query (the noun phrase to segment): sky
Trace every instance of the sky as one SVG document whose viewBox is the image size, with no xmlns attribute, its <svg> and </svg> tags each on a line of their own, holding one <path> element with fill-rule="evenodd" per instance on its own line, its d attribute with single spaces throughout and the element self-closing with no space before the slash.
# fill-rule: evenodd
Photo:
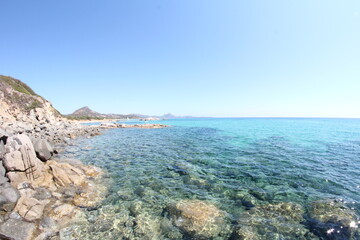
<svg viewBox="0 0 360 240">
<path fill-rule="evenodd" d="M 360 118 L 360 1 L 356 0 L 293 0 L 195 0 L 64 0 L 60 1 L 46 0 L 0 0 L 0 74 L 14 77 L 23 81 L 48 100 L 64 115 L 86 105 L 97 112 L 105 113 L 161 115 L 165 114 L 218 117 L 349 117 Z"/>
</svg>

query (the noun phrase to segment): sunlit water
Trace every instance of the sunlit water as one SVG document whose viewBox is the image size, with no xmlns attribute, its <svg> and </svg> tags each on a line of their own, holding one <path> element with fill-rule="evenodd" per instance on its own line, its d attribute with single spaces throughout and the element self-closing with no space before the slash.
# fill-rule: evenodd
<svg viewBox="0 0 360 240">
<path fill-rule="evenodd" d="M 161 121 L 160 123 L 172 125 L 168 128 L 154 129 L 107 129 L 102 135 L 87 139 L 77 140 L 76 144 L 67 148 L 62 157 L 81 159 L 84 163 L 93 164 L 107 170 L 112 180 L 109 196 L 103 203 L 103 207 L 111 209 L 130 209 L 139 203 L 148 214 L 159 219 L 163 218 L 164 209 L 170 203 L 185 199 L 200 199 L 213 203 L 226 213 L 234 224 L 242 213 L 255 205 L 282 202 L 293 202 L 301 204 L 304 208 L 313 201 L 321 199 L 342 199 L 359 213 L 360 205 L 360 120 L 354 119 L 259 119 L 243 118 L 241 119 L 188 119 Z M 254 202 L 239 202 L 239 197 L 246 193 Z M 113 231 L 112 235 L 105 235 L 118 239 L 120 233 L 109 227 L 102 231 Z M 160 228 L 160 234 L 155 238 L 140 236 L 136 239 L 146 239 L 167 238 Z M 94 213 L 88 213 L 94 223 L 94 218 L 99 217 L 101 209 Z M 94 228 L 86 231 L 94 231 L 95 236 L 101 230 Z M 176 236 L 181 239 L 187 237 L 180 235 Z"/>
</svg>

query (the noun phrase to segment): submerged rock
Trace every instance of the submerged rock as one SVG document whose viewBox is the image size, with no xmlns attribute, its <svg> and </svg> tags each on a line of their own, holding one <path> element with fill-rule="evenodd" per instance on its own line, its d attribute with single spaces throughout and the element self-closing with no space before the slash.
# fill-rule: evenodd
<svg viewBox="0 0 360 240">
<path fill-rule="evenodd" d="M 279 203 L 277 204 L 269 204 L 255 207 L 250 210 L 243 213 L 240 217 L 231 239 L 234 240 L 252 240 L 285 239 L 297 239 L 302 240 L 319 239 L 311 233 L 301 224 L 304 220 L 303 217 L 304 211 L 300 205 L 293 203 Z"/>
<path fill-rule="evenodd" d="M 337 201 L 331 200 L 324 200 L 318 201 L 312 203 L 308 211 L 309 213 L 309 226 L 314 233 L 319 236 L 326 239 L 338 240 L 349 239 L 360 239 L 360 233 L 358 227 L 358 218 L 353 210 L 349 209 L 342 203 Z"/>
<path fill-rule="evenodd" d="M 227 236 L 230 230 L 230 226 L 227 218 L 225 213 L 212 204 L 204 201 L 198 200 L 182 200 L 174 204 L 168 207 L 168 208 L 172 222 L 175 226 L 181 229 L 185 234 L 190 236 L 195 239 L 210 239 L 216 237 L 222 236 L 223 237 Z"/>
</svg>

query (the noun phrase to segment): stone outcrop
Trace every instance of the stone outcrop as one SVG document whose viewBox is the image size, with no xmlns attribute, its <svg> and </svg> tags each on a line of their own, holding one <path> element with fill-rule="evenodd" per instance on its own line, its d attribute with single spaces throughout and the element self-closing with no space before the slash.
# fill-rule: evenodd
<svg viewBox="0 0 360 240">
<path fill-rule="evenodd" d="M 49 160 L 55 152 L 46 140 L 33 140 L 34 144 L 38 143 L 37 150 L 37 155 L 32 142 L 28 136 L 24 134 L 16 134 L 5 138 L 0 141 L 3 145 L 2 154 L 0 160 L 0 166 L 2 166 L 0 178 L 0 216 L 5 216 L 6 221 L 0 224 L 0 238 L 9 239 L 35 239 L 44 239 L 57 233 L 63 227 L 70 223 L 73 217 L 80 212 L 80 207 L 92 208 L 101 202 L 105 195 L 106 191 L 106 187 L 95 184 L 94 180 L 102 175 L 102 171 L 98 168 L 91 166 L 86 166 L 77 161 L 53 160 Z M 25 229 L 20 233 L 15 232 L 22 228 Z M 45 218 L 48 224 L 42 224 Z"/>
</svg>

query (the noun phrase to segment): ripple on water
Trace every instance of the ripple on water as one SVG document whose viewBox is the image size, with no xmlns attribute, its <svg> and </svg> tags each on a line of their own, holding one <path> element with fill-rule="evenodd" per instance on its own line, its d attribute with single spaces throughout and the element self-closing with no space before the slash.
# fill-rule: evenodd
<svg viewBox="0 0 360 240">
<path fill-rule="evenodd" d="M 315 234 L 309 232 L 304 220 L 294 222 L 294 228 L 286 228 L 286 221 L 280 220 L 290 215 L 293 208 L 307 216 L 307 207 L 317 199 L 345 199 L 355 211 L 359 212 L 359 184 L 360 164 L 357 160 L 360 152 L 360 130 L 358 126 L 354 131 L 341 130 L 341 134 L 327 134 L 337 125 L 333 122 L 311 121 L 300 120 L 280 123 L 275 118 L 273 122 L 256 120 L 253 124 L 250 119 L 246 120 L 229 120 L 206 120 L 193 123 L 177 121 L 168 122 L 174 127 L 161 129 L 112 129 L 99 136 L 89 139 L 78 140 L 76 145 L 69 147 L 62 157 L 75 157 L 108 170 L 113 180 L 109 195 L 100 209 L 86 213 L 86 224 L 74 225 L 62 232 L 65 239 L 185 239 L 194 237 L 198 239 L 210 239 L 197 234 L 191 234 L 175 224 L 165 210 L 171 204 L 188 199 L 197 199 L 213 205 L 225 212 L 232 225 L 233 239 L 237 236 L 255 236 L 261 239 L 269 239 L 261 231 L 261 225 L 270 221 L 273 225 L 269 224 L 272 239 L 299 239 L 299 233 L 306 239 L 319 239 Z M 251 225 L 243 223 L 251 220 L 259 209 L 279 208 L 290 205 L 288 212 L 263 212 L 264 220 L 258 219 Z M 229 235 L 210 236 L 215 239 L 228 239 Z M 343 128 L 355 127 L 352 121 L 350 125 L 342 124 Z M 318 129 L 322 134 L 317 134 L 313 129 Z M 239 227 L 236 222 L 242 223 L 244 227 Z"/>
</svg>

